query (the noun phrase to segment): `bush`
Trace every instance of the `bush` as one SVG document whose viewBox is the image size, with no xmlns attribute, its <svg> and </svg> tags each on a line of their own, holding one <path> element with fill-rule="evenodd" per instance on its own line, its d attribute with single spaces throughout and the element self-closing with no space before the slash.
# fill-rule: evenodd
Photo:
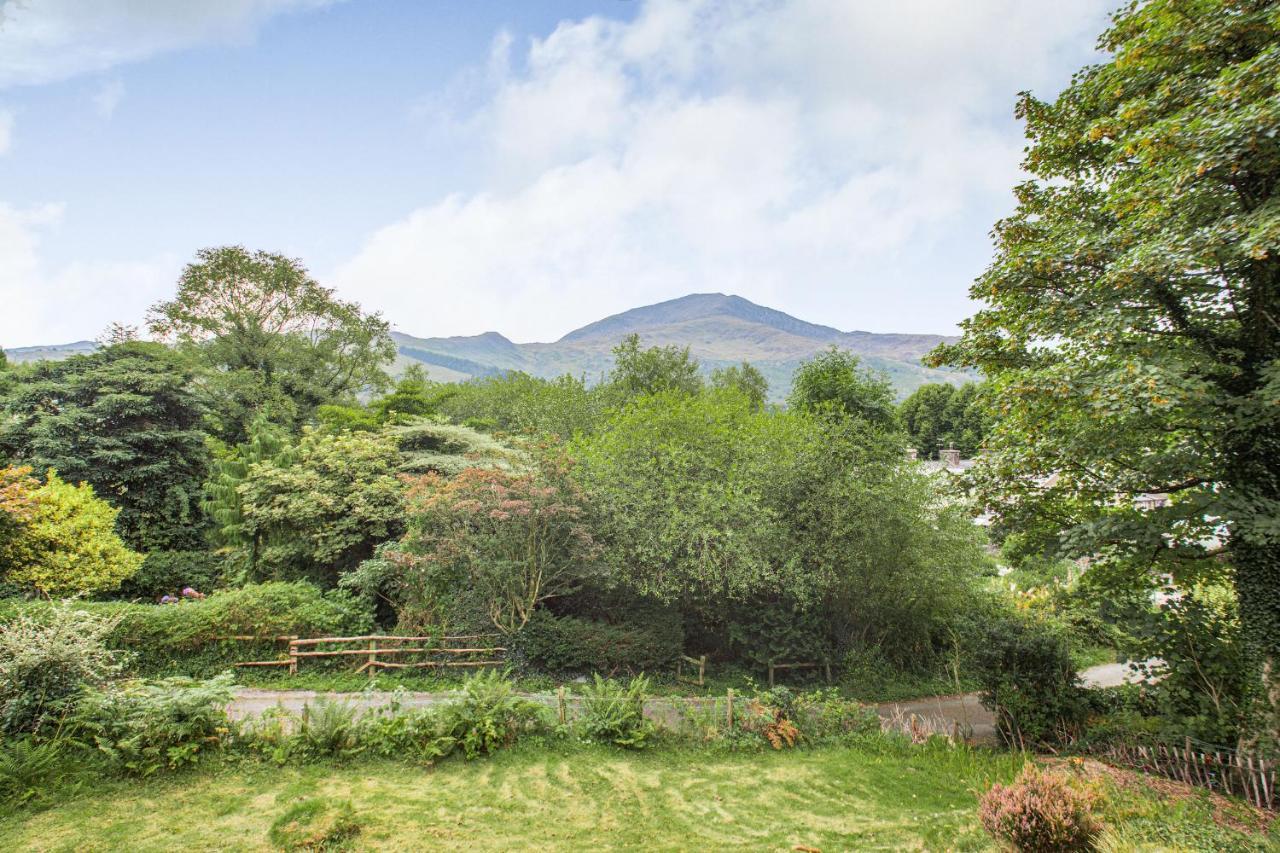
<svg viewBox="0 0 1280 853">
<path fill-rule="evenodd" d="M 655 731 L 654 723 L 644 716 L 644 702 L 651 682 L 643 675 L 635 677 L 625 686 L 611 679 L 603 679 L 597 674 L 592 685 L 588 685 L 583 692 L 582 709 L 583 715 L 578 724 L 588 739 L 634 749 L 644 748 Z"/>
<path fill-rule="evenodd" d="M 996 784 L 982 797 L 979 810 L 980 821 L 990 834 L 1019 851 L 1053 852 L 1091 850 L 1101 829 L 1100 823 L 1093 814 L 1094 796 L 1071 785 L 1062 777 L 1042 772 L 1029 763 L 1011 785 Z"/>
<path fill-rule="evenodd" d="M 449 754 L 455 745 L 452 737 L 443 734 L 441 714 L 435 709 L 425 708 L 402 710 L 398 699 L 394 697 L 389 705 L 367 712 L 362 716 L 359 737 L 362 748 L 377 756 L 385 758 L 414 758 L 428 763 Z"/>
<path fill-rule="evenodd" d="M 981 685 L 983 706 L 995 713 L 998 731 L 1008 744 L 1021 747 L 1060 742 L 1078 735 L 1088 710 L 1087 695 L 1080 685 L 1065 637 L 1050 625 L 1015 617 L 996 618 L 970 638 L 974 671 Z"/>
<path fill-rule="evenodd" d="M 103 683 L 121 670 L 121 655 L 106 648 L 106 639 L 116 628 L 115 622 L 64 603 L 48 606 L 44 619 L 38 620 L 25 615 L 0 626 L 0 731 L 7 735 L 42 730 L 50 720 L 70 712 L 83 685 Z"/>
<path fill-rule="evenodd" d="M 154 601 L 166 594 L 178 595 L 182 589 L 189 587 L 206 594 L 212 592 L 220 586 L 223 578 L 223 558 L 206 551 L 156 551 L 146 555 L 138 572 L 120 585 L 119 597 L 127 599 L 142 598 Z"/>
<path fill-rule="evenodd" d="M 441 712 L 441 734 L 462 749 L 468 760 L 513 744 L 523 734 L 534 733 L 544 727 L 547 708 L 516 695 L 513 683 L 501 673 L 492 670 L 473 675 L 466 680 L 459 700 L 444 706 Z"/>
<path fill-rule="evenodd" d="M 231 728 L 225 709 L 233 697 L 231 673 L 203 682 L 181 677 L 149 682 L 132 682 L 85 694 L 72 721 L 72 731 L 80 741 L 92 744 L 113 769 L 135 775 L 149 775 L 163 768 L 171 769 L 195 762 L 204 754 L 221 748 L 229 738 Z"/>
<path fill-rule="evenodd" d="M 65 771 L 66 754 L 64 741 L 60 739 L 42 741 L 30 735 L 0 741 L 0 804 L 11 806 L 21 806 L 42 798 L 57 786 L 58 779 Z"/>
<path fill-rule="evenodd" d="M 360 751 L 360 728 L 357 722 L 355 707 L 344 702 L 338 702 L 322 697 L 315 702 L 306 705 L 299 719 L 296 740 L 299 748 L 306 756 L 316 758 L 345 758 Z"/>
<path fill-rule="evenodd" d="M 355 816 L 351 803 L 347 801 L 337 802 L 322 798 L 311 798 L 294 803 L 272 823 L 268 835 L 270 842 L 277 848 L 287 851 L 328 851 L 344 849 L 361 830 L 361 826 Z"/>
<path fill-rule="evenodd" d="M 223 591 L 199 600 L 184 600 L 177 604 L 159 605 L 112 602 L 78 604 L 77 608 L 110 619 L 115 625 L 106 636 L 108 647 L 131 651 L 135 673 L 148 675 L 179 674 L 208 678 L 236 661 L 274 657 L 282 651 L 280 643 L 269 641 L 255 643 L 224 639 L 236 636 L 272 637 L 289 635 L 308 636 L 359 634 L 372 629 L 372 618 L 366 603 L 343 591 L 323 592 L 306 582 L 272 582 Z M 26 614 L 39 623 L 47 621 L 53 606 L 43 602 L 0 601 L 0 626 Z"/>
<path fill-rule="evenodd" d="M 57 596 L 115 589 L 139 569 L 144 557 L 126 547 L 114 530 L 119 510 L 95 496 L 93 488 L 83 483 L 74 485 L 62 481 L 50 470 L 45 483 L 30 491 L 31 507 L 12 533 L 0 538 L 0 562 L 6 582 L 47 595 Z"/>
<path fill-rule="evenodd" d="M 550 672 L 565 673 L 626 671 L 631 672 L 668 670 L 682 651 L 684 636 L 679 615 L 673 610 L 651 608 L 624 621 L 614 624 L 572 616 L 556 616 L 545 610 L 537 611 L 516 638 L 515 646 L 528 664 Z"/>
</svg>

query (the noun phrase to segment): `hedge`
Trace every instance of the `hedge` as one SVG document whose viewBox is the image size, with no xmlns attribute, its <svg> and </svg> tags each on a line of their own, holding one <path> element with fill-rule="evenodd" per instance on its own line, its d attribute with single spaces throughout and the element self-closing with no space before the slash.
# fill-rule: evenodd
<svg viewBox="0 0 1280 853">
<path fill-rule="evenodd" d="M 672 666 L 683 649 L 683 632 L 679 615 L 674 612 L 652 612 L 642 621 L 611 623 L 574 616 L 556 616 L 544 609 L 536 612 L 515 639 L 515 647 L 526 664 L 539 669 L 557 673 L 612 672 L 656 672 Z"/>
<path fill-rule="evenodd" d="M 131 669 L 142 675 L 182 674 L 201 677 L 217 673 L 238 660 L 275 658 L 283 649 L 280 643 L 232 641 L 224 638 L 239 636 L 271 637 L 284 635 L 315 636 L 368 633 L 374 625 L 366 604 L 343 591 L 324 592 L 305 582 L 271 582 L 218 592 L 206 598 L 165 605 L 112 602 L 79 602 L 77 607 L 117 621 L 107 644 L 131 653 Z M 38 618 L 53 606 L 49 601 L 0 600 L 0 626 L 25 613 Z"/>
</svg>

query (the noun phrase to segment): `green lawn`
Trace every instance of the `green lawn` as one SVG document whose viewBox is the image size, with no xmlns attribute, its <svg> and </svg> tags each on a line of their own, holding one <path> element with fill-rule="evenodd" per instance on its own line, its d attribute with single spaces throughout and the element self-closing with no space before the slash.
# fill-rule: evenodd
<svg viewBox="0 0 1280 853">
<path fill-rule="evenodd" d="M 301 799 L 320 797 L 350 801 L 361 828 L 351 850 L 711 849 L 793 850 L 798 845 L 825 850 L 994 850 L 975 819 L 977 794 L 992 781 L 1010 778 L 1021 764 L 1021 756 L 892 745 L 754 754 L 662 749 L 635 755 L 596 747 L 532 744 L 471 764 L 453 759 L 433 768 L 360 761 L 346 766 L 319 765 L 281 768 L 251 761 L 147 782 L 97 784 L 42 812 L 23 812 L 0 821 L 0 850 L 269 850 L 268 833 L 273 821 Z M 1194 801 L 1172 808 L 1146 794 L 1129 794 L 1127 844 L 1117 849 L 1196 849 L 1178 844 L 1181 831 L 1188 838 L 1207 840 L 1214 850 L 1247 837 L 1217 829 Z M 1193 827 L 1192 835 L 1177 828 L 1173 837 L 1162 837 L 1166 824 Z M 1148 848 L 1141 839 L 1163 840 Z"/>
</svg>

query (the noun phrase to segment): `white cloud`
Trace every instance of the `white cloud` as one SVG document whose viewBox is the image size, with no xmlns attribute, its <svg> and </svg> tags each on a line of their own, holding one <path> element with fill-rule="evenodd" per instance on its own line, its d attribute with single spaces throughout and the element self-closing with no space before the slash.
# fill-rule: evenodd
<svg viewBox="0 0 1280 853">
<path fill-rule="evenodd" d="M 94 109 L 99 116 L 105 119 L 110 119 L 119 105 L 125 94 L 125 88 L 123 82 L 118 77 L 103 82 L 92 98 Z"/>
<path fill-rule="evenodd" d="M 265 22 L 277 14 L 329 5 L 332 0 L 123 0 L 0 0 L 0 87 L 46 83 L 88 72 L 97 72 L 166 52 L 213 41 L 237 41 L 250 39 Z"/>
<path fill-rule="evenodd" d="M 14 118 L 11 112 L 4 110 L 0 110 L 0 156 L 5 155 L 10 149 L 12 145 Z"/>
<path fill-rule="evenodd" d="M 932 282 L 901 279 L 903 269 L 962 225 L 985 234 L 992 211 L 1008 204 L 1024 140 L 1010 118 L 1014 99 L 1021 88 L 1058 88 L 1086 60 L 1111 0 L 998 0 L 961 4 L 946 0 L 906 0 L 891 5 L 825 0 L 718 2 L 709 0 L 649 0 L 631 23 L 595 17 L 561 24 L 552 34 L 519 47 L 500 33 L 484 72 L 488 92 L 476 111 L 440 115 L 440 124 L 486 154 L 488 166 L 474 188 L 425 205 L 377 232 L 333 277 L 340 288 L 416 334 L 458 334 L 497 329 L 518 339 L 548 339 L 609 312 L 694 291 L 730 291 L 832 324 L 886 330 L 941 330 L 966 314 L 964 290 L 973 271 L 948 269 L 941 255 L 928 275 L 956 277 L 948 306 L 911 310 Z"/>
<path fill-rule="evenodd" d="M 149 304 L 171 293 L 182 263 L 176 258 L 160 257 L 138 262 L 78 262 L 52 268 L 41 258 L 40 237 L 45 230 L 56 228 L 64 216 L 63 206 L 54 204 L 20 210 L 0 203 L 0 281 L 0 344 L 6 347 L 61 343 L 93 336 L 113 320 L 139 324 Z"/>
</svg>

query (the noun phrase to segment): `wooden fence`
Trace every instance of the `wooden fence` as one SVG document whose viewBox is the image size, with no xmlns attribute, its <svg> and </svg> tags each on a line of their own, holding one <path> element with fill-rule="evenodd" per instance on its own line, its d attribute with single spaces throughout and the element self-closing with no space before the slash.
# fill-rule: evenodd
<svg viewBox="0 0 1280 853">
<path fill-rule="evenodd" d="M 284 656 L 273 660 L 240 662 L 235 666 L 287 666 L 291 675 L 297 673 L 300 662 L 309 659 L 351 658 L 361 661 L 356 672 L 367 672 L 371 679 L 378 669 L 439 668 L 470 668 L 502 665 L 506 648 L 487 641 L 500 636 L 495 634 L 444 636 L 406 636 L 372 635 L 344 637 L 300 638 L 293 636 L 266 638 L 235 638 L 240 639 L 268 639 L 287 643 L 287 651 Z"/>
<path fill-rule="evenodd" d="M 1280 799 L 1276 791 L 1276 779 L 1280 760 L 1244 753 L 1230 749 L 1199 744 L 1187 739 L 1180 745 L 1160 743 L 1144 744 L 1112 744 L 1100 750 L 1098 755 L 1113 763 L 1179 780 L 1189 784 L 1244 798 L 1257 807 L 1274 810 L 1280 807 Z"/>
</svg>

